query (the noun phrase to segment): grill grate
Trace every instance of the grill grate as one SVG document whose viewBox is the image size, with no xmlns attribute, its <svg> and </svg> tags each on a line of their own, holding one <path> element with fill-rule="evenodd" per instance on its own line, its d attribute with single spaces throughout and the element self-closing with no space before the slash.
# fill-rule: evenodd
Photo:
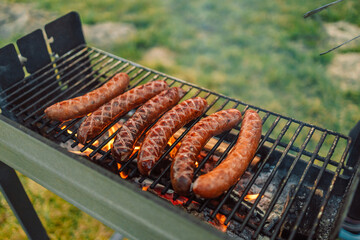
<svg viewBox="0 0 360 240">
<path fill-rule="evenodd" d="M 272 239 L 302 238 L 328 238 L 335 228 L 335 222 L 340 214 L 339 209 L 355 174 L 355 163 L 346 161 L 351 142 L 347 136 L 263 109 L 208 90 L 156 71 L 149 69 L 127 60 L 86 45 L 81 34 L 76 37 L 78 46 L 70 50 L 59 49 L 59 44 L 51 45 L 52 50 L 56 50 L 63 55 L 52 54 L 50 63 L 37 70 L 32 69 L 25 76 L 13 75 L 10 84 L 0 78 L 0 105 L 2 114 L 55 142 L 61 144 L 71 141 L 70 148 L 79 150 L 79 154 L 87 152 L 87 158 L 132 182 L 139 184 L 149 183 L 149 189 L 155 189 L 161 185 L 160 197 L 169 193 L 173 202 L 183 198 L 173 193 L 169 177 L 170 167 L 169 155 L 190 129 L 202 118 L 223 109 L 236 108 L 243 113 L 248 109 L 255 109 L 262 118 L 263 128 L 261 140 L 257 152 L 258 164 L 249 166 L 247 171 L 251 173 L 246 181 L 237 183 L 223 196 L 215 200 L 201 200 L 192 195 L 180 204 L 186 209 L 195 203 L 199 213 L 208 213 L 206 221 L 212 221 L 219 213 L 225 217 L 223 224 L 228 226 L 229 231 L 245 238 L 256 238 L 260 236 L 266 236 Z M 135 161 L 137 153 L 133 154 L 126 162 L 116 163 L 108 150 L 103 148 L 114 139 L 116 132 L 109 134 L 109 130 L 119 122 L 125 121 L 134 111 L 117 119 L 97 136 L 84 146 L 77 141 L 76 133 L 82 119 L 75 119 L 62 123 L 44 118 L 44 109 L 56 102 L 78 96 L 97 88 L 113 77 L 117 72 L 126 72 L 131 77 L 129 89 L 150 81 L 163 79 L 171 86 L 179 86 L 187 91 L 182 100 L 198 96 L 205 98 L 209 106 L 204 114 L 184 127 L 181 132 L 155 165 L 154 170 L 148 178 L 139 175 Z M 235 143 L 240 129 L 240 125 L 233 129 L 213 138 L 213 145 L 205 153 L 195 172 L 195 176 L 201 174 L 202 169 L 211 162 L 214 156 L 218 157 L 217 165 L 224 159 Z M 258 196 L 252 202 L 246 199 L 258 181 L 263 178 L 262 182 L 256 192 Z M 287 198 L 278 216 L 274 221 L 273 216 L 280 199 Z M 276 189 L 272 193 L 264 210 L 260 206 L 263 199 L 275 185 Z M 9 44 L 4 49 L 15 54 L 15 48 Z M 35 36 L 42 32 L 34 31 Z M 301 207 L 298 201 L 302 199 Z M 329 211 L 333 214 L 329 218 Z"/>
<path fill-rule="evenodd" d="M 168 155 L 197 121 L 203 117 L 220 110 L 230 108 L 236 108 L 243 112 L 247 109 L 254 109 L 262 116 L 263 128 L 263 134 L 257 152 L 261 160 L 255 172 L 239 197 L 230 210 L 223 207 L 230 201 L 235 185 L 216 203 L 211 200 L 202 200 L 191 196 L 184 204 L 185 208 L 193 202 L 197 202 L 200 206 L 198 210 L 200 213 L 206 209 L 211 209 L 210 219 L 220 213 L 226 216 L 225 225 L 232 222 L 238 222 L 239 226 L 236 232 L 242 232 L 247 228 L 252 229 L 253 233 L 252 237 L 267 236 L 275 239 L 283 237 L 280 233 L 283 229 L 293 204 L 302 188 L 312 182 L 307 200 L 299 213 L 294 224 L 287 234 L 292 238 L 298 234 L 317 189 L 321 189 L 324 193 L 311 229 L 307 237 L 312 238 L 316 231 L 329 199 L 335 194 L 335 183 L 340 179 L 344 181 L 348 180 L 353 172 L 353 168 L 344 164 L 350 144 L 349 137 L 334 132 L 262 109 L 210 91 L 186 82 L 143 67 L 129 61 L 104 52 L 98 49 L 82 45 L 55 59 L 49 64 L 1 92 L 2 108 L 11 113 L 10 117 L 30 128 L 55 141 L 64 143 L 71 139 L 73 148 L 80 146 L 80 152 L 91 151 L 90 158 L 100 153 L 97 163 L 119 174 L 127 174 L 129 179 L 139 176 L 135 163 L 136 153 L 117 169 L 117 163 L 113 160 L 109 150 L 105 151 L 103 147 L 115 137 L 116 132 L 102 141 L 99 145 L 94 144 L 116 123 L 125 117 L 118 118 L 99 135 L 83 147 L 79 144 L 75 135 L 81 119 L 76 119 L 63 123 L 44 118 L 43 110 L 55 102 L 80 95 L 101 85 L 117 73 L 122 71 L 127 73 L 131 78 L 129 89 L 149 81 L 163 79 L 171 86 L 179 86 L 187 91 L 183 100 L 193 97 L 200 96 L 208 100 L 209 106 L 206 112 L 196 120 L 187 125 L 181 134 L 160 159 L 155 168 L 161 167 L 161 171 L 148 177 L 141 177 L 139 182 L 151 181 L 150 189 L 154 189 L 159 184 L 164 186 L 162 195 L 172 191 L 169 176 L 170 163 L 167 159 Z M 298 174 L 298 183 L 283 212 L 281 217 L 272 229 L 268 230 L 264 227 L 278 200 L 290 178 Z M 237 134 L 240 130 L 239 126 L 217 137 L 216 142 L 212 149 L 208 152 L 194 174 L 198 174 L 221 144 L 226 143 L 227 147 L 220 156 L 216 165 L 222 161 L 235 143 Z M 258 205 L 270 184 L 282 169 L 286 169 L 286 174 L 282 177 L 280 185 L 272 197 L 268 207 L 257 224 L 252 223 L 252 217 L 258 210 Z M 248 202 L 245 198 L 259 176 L 269 165 L 274 167 L 260 190 L 259 195 L 253 203 Z M 242 206 L 246 206 L 248 212 L 241 218 L 236 214 Z M 173 201 L 179 197 L 175 193 Z"/>
</svg>

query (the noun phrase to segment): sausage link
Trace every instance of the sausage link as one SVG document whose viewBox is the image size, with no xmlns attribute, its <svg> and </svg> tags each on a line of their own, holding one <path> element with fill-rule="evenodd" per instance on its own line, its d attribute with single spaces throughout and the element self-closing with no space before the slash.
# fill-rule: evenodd
<svg viewBox="0 0 360 240">
<path fill-rule="evenodd" d="M 200 116 L 205 110 L 207 106 L 207 103 L 205 99 L 198 97 L 186 100 L 179 104 L 174 107 L 162 116 L 156 124 L 148 131 L 142 144 L 139 153 L 137 163 L 138 168 L 141 174 L 148 175 L 153 167 L 160 157 L 164 150 L 170 137 L 183 126 L 192 120 Z"/>
<path fill-rule="evenodd" d="M 109 102 L 103 105 L 85 119 L 80 126 L 77 133 L 77 137 L 80 143 L 85 144 L 89 140 L 100 134 L 102 130 L 108 126 L 113 120 L 119 116 L 123 115 L 142 104 L 162 91 L 168 88 L 168 86 L 166 82 L 162 80 L 156 80 L 134 88 L 113 99 Z"/>
<path fill-rule="evenodd" d="M 241 122 L 241 112 L 235 109 L 227 109 L 229 110 L 224 110 L 214 113 L 198 122 L 189 132 L 182 141 L 179 149 L 172 163 L 171 170 L 171 182 L 175 192 L 181 195 L 187 195 L 189 192 L 193 177 L 194 174 L 195 164 L 198 155 L 209 139 L 214 136 L 231 129 Z"/>
<path fill-rule="evenodd" d="M 238 139 L 234 147 L 226 158 L 214 169 L 210 172 L 203 175 L 196 179 L 193 185 L 193 191 L 196 196 L 204 198 L 216 198 L 226 191 L 233 185 L 235 184 L 245 171 L 254 156 L 261 137 L 262 123 L 261 119 L 255 111 L 251 110 L 247 110 L 245 113 Z"/>
<path fill-rule="evenodd" d="M 127 159 L 133 151 L 135 144 L 145 129 L 157 119 L 157 118 L 177 104 L 180 100 L 185 94 L 185 90 L 184 90 L 179 87 L 174 87 L 167 90 L 162 91 L 161 93 L 152 98 L 139 108 L 130 119 L 126 121 L 117 134 L 114 141 L 113 146 L 111 150 L 114 157 L 117 161 L 123 161 Z"/>
<path fill-rule="evenodd" d="M 129 76 L 125 73 L 118 73 L 110 80 L 102 86 L 82 96 L 74 98 L 60 102 L 54 104 L 45 109 L 45 114 L 48 118 L 53 120 L 64 121 L 75 118 L 83 117 L 89 113 L 94 111 L 102 105 L 125 91 L 129 83 Z"/>
</svg>

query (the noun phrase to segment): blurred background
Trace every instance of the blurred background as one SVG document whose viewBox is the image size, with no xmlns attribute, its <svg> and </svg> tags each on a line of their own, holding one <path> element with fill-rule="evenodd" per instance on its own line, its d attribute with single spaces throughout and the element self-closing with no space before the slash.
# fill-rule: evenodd
<svg viewBox="0 0 360 240">
<path fill-rule="evenodd" d="M 0 0 L 0 48 L 26 34 L 71 11 L 76 11 L 80 14 L 86 39 L 88 44 L 152 68 L 253 105 L 345 134 L 360 120 L 360 39 L 323 56 L 318 54 L 360 34 L 360 1 L 346 0 L 307 19 L 302 18 L 304 13 L 330 2 L 329 0 L 306 1 L 288 0 L 262 1 L 258 0 L 246 1 L 233 0 L 229 1 L 203 0 L 192 1 L 160 0 L 145 1 L 135 0 L 96 0 L 82 1 L 64 0 L 60 1 L 42 0 L 35 3 L 29 0 L 14 1 Z M 51 239 L 108 239 L 113 234 L 112 230 L 31 180 L 20 174 L 20 178 Z M 0 195 L 0 239 L 25 239 L 25 235 L 2 195 Z"/>
</svg>

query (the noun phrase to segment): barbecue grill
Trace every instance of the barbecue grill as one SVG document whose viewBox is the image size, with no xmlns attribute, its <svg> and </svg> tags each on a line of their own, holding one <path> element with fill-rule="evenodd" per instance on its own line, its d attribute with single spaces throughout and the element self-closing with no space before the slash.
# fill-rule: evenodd
<svg viewBox="0 0 360 240">
<path fill-rule="evenodd" d="M 346 215 L 359 180 L 359 123 L 348 136 L 266 110 L 214 92 L 142 66 L 138 64 L 87 45 L 82 32 L 80 19 L 77 13 L 72 12 L 17 40 L 16 45 L 10 44 L 0 49 L 0 143 L 2 170 L 9 173 L 1 179 L 2 189 L 29 236 L 35 239 L 46 238 L 46 234 L 35 214 L 30 208 L 26 196 L 16 197 L 10 186 L 17 186 L 17 194 L 23 192 L 11 168 L 17 170 L 127 237 L 137 239 L 217 239 L 221 238 L 320 239 L 335 238 Z M 209 107 L 204 114 L 177 132 L 149 177 L 140 176 L 136 166 L 136 152 L 124 162 L 117 162 L 112 158 L 109 147 L 121 125 L 134 111 L 118 118 L 100 134 L 85 145 L 81 145 L 76 138 L 76 131 L 83 119 L 76 119 L 65 122 L 52 121 L 44 117 L 44 109 L 56 102 L 78 96 L 99 87 L 118 72 L 126 72 L 131 78 L 129 89 L 155 79 L 163 79 L 171 86 L 179 86 L 187 91 L 183 100 L 198 96 L 208 99 Z M 243 177 L 222 196 L 217 199 L 206 200 L 197 198 L 193 195 L 187 197 L 179 196 L 173 192 L 169 176 L 172 155 L 183 137 L 199 119 L 217 111 L 237 107 L 243 114 L 246 109 L 255 109 L 262 118 L 263 130 L 256 156 Z M 211 139 L 202 151 L 195 175 L 202 174 L 206 169 L 214 167 L 222 161 L 235 143 L 240 126 Z M 23 204 L 30 210 L 23 212 L 18 206 Z"/>
</svg>

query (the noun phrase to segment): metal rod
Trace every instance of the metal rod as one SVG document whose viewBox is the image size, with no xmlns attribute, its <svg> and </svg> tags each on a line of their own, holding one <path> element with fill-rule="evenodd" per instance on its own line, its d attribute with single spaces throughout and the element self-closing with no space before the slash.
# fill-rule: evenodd
<svg viewBox="0 0 360 240">
<path fill-rule="evenodd" d="M 241 201 L 244 200 L 245 194 L 243 194 L 248 192 L 258 176 L 264 167 L 266 163 L 266 161 L 263 161 L 260 166 L 257 172 L 253 175 L 251 179 L 247 185 L 244 191 L 239 200 L 233 208 L 233 209 L 229 215 L 228 214 L 227 218 L 224 223 L 225 225 L 228 224 L 232 217 L 241 205 Z M 273 123 L 272 124 L 272 125 L 267 132 L 260 143 L 258 148 L 257 151 L 260 149 L 266 140 L 267 138 L 272 132 L 277 125 L 280 119 L 280 117 L 277 117 Z"/>
<path fill-rule="evenodd" d="M 307 165 L 302 174 L 300 178 L 299 182 L 294 191 L 294 194 L 291 196 L 289 201 L 283 213 L 282 217 L 277 224 L 272 236 L 271 235 L 271 240 L 275 239 L 282 225 L 287 217 L 287 215 L 294 201 L 296 196 L 300 189 L 303 183 L 308 171 L 316 158 L 316 156 L 318 153 L 327 135 L 327 132 L 324 132 L 321 137 L 314 151 L 313 155 L 309 161 L 308 161 Z"/>
<path fill-rule="evenodd" d="M 328 162 L 327 160 L 324 164 L 323 168 L 321 168 L 320 172 L 319 172 L 311 191 L 308 197 L 307 196 L 307 201 L 306 201 L 304 206 L 302 206 L 302 210 L 301 211 L 299 216 L 298 214 L 297 220 L 291 231 L 290 239 L 293 239 L 295 236 L 296 232 L 299 227 L 302 220 L 311 201 L 314 195 L 320 181 L 326 169 L 326 164 L 327 166 Z M 334 151 L 339 139 L 339 137 L 335 137 L 335 138 L 326 158 L 328 160 L 330 159 Z"/>
<path fill-rule="evenodd" d="M 348 43 L 359 38 L 360 38 L 360 35 L 357 36 L 351 39 L 346 41 L 339 45 L 327 51 L 320 53 L 320 55 L 323 55 L 328 53 L 339 48 Z"/>
<path fill-rule="evenodd" d="M 216 97 L 210 105 L 209 103 L 209 105 L 205 112 L 199 116 L 199 117 L 192 121 L 192 124 L 181 134 L 169 148 L 158 160 L 155 164 L 154 163 L 153 169 L 157 167 L 160 163 L 171 151 L 181 140 L 190 130 L 205 114 L 219 99 L 219 97 Z M 149 187 L 153 189 L 160 180 L 170 168 L 171 164 L 169 164 L 162 172 L 153 183 Z M 212 94 L 208 93 L 207 94 L 207 95 L 203 97 L 206 99 Z"/>
<path fill-rule="evenodd" d="M 325 9 L 342 1 L 344 0 L 338 0 L 336 1 L 335 1 L 320 7 L 310 11 L 306 13 L 305 13 L 303 17 L 306 18 L 315 14 Z"/>
<path fill-rule="evenodd" d="M 24 101 L 20 104 L 16 106 L 12 109 L 9 111 L 14 111 L 22 106 L 26 103 L 31 101 L 32 100 L 36 97 L 40 95 L 40 97 L 43 93 L 47 92 L 47 94 L 34 103 L 33 103 L 29 106 L 33 106 L 36 103 L 42 100 L 43 100 L 51 94 L 55 93 L 57 90 L 61 89 L 61 86 L 56 87 L 55 89 L 49 92 L 46 91 L 52 86 L 56 84 L 61 81 L 63 77 L 70 75 L 72 72 L 81 67 L 81 65 L 75 68 L 64 75 L 59 79 L 55 81 L 39 91 L 30 98 Z M 73 80 L 78 76 L 91 68 L 93 66 L 89 66 L 69 79 L 64 82 L 63 84 L 67 84 Z M 29 107 L 23 109 L 15 115 L 18 116 L 20 115 L 29 109 Z M 101 61 L 105 59 L 105 57 L 103 57 L 94 64 L 99 64 Z"/>
<path fill-rule="evenodd" d="M 65 58 L 78 50 L 79 48 L 84 47 L 81 51 L 86 50 L 89 48 L 83 45 L 79 45 L 79 46 L 72 50 L 71 50 L 63 55 L 62 54 L 61 58 L 56 59 L 52 62 L 49 63 L 35 72 L 29 76 L 25 78 L 21 81 L 19 81 L 14 84 L 8 88 L 3 90 L 4 91 L 0 92 L 0 95 L 11 96 L 16 93 L 13 92 L 9 94 L 5 94 L 8 92 L 11 92 L 12 89 L 18 90 L 19 86 L 23 84 L 23 82 L 28 80 L 35 81 L 42 76 L 42 75 L 47 73 L 48 72 L 52 72 L 53 68 L 53 64 L 55 64 L 59 61 L 64 59 Z M 40 72 L 50 67 L 51 69 L 41 75 L 36 77 L 37 78 L 32 79 L 33 76 L 42 73 Z M 71 59 L 73 57 L 70 57 L 70 61 Z"/>
<path fill-rule="evenodd" d="M 329 199 L 335 185 L 335 182 L 345 161 L 346 157 L 350 147 L 350 143 L 349 140 L 347 146 L 345 149 L 341 158 L 339 166 L 338 166 L 332 179 L 328 190 L 323 200 L 323 203 L 322 203 L 318 214 L 316 219 L 312 226 L 308 239 L 313 239 L 313 234 L 314 236 L 316 228 L 318 225 L 318 223 L 323 215 L 324 209 Z"/>
<path fill-rule="evenodd" d="M 273 178 L 284 158 L 280 158 L 276 164 L 273 170 L 270 175 L 266 181 L 265 185 L 262 188 L 259 194 L 259 195 L 255 201 L 254 206 L 255 206 L 260 202 L 262 194 L 263 195 L 264 194 L 267 187 L 273 179 Z M 289 120 L 283 128 L 278 137 L 276 142 L 273 145 L 271 149 L 264 160 L 262 161 L 267 162 L 270 156 L 274 151 L 278 145 L 277 143 L 280 142 L 281 139 L 285 134 L 290 126 L 291 122 Z M 248 212 L 246 217 L 243 223 L 240 228 L 240 231 L 243 231 L 251 216 L 255 208 L 253 206 L 252 209 Z M 244 191 L 241 195 L 244 195 L 248 193 Z M 252 178 L 253 181 L 256 178 Z"/>
<path fill-rule="evenodd" d="M 100 134 L 99 134 L 88 143 L 82 148 L 79 150 L 82 152 L 84 151 L 97 140 L 112 127 L 116 123 L 120 120 L 122 116 L 118 116 L 115 121 L 114 121 L 110 124 L 103 130 L 102 130 Z M 142 81 L 144 80 L 152 73 L 148 72 L 139 79 Z M 130 86 L 129 89 L 135 88 L 133 87 L 137 86 L 137 83 L 139 83 L 139 81 L 137 81 L 136 84 Z M 134 79 L 135 77 L 131 78 Z"/>
<path fill-rule="evenodd" d="M 97 76 L 93 78 L 85 84 L 78 88 L 72 93 L 67 96 L 71 98 L 80 92 L 84 89 L 97 81 L 101 77 L 105 75 L 105 73 L 101 73 L 103 74 Z M 77 81 L 71 86 L 57 95 L 52 99 L 52 101 L 56 100 L 63 96 L 83 82 L 84 81 Z M 53 103 L 49 101 L 47 103 L 43 104 L 43 108 L 34 111 L 23 119 L 26 121 L 27 120 L 45 107 L 46 107 Z M 29 109 L 34 105 L 48 97 L 54 92 L 58 90 L 59 89 L 54 89 L 53 91 L 47 94 L 40 99 L 40 100 L 24 109 L 22 111 L 28 110 Z M 93 71 L 82 78 L 82 80 L 84 80 L 93 77 L 94 73 Z M 109 60 L 101 65 L 101 68 L 106 69 L 106 66 L 110 64 L 113 61 Z M 121 64 L 119 62 L 115 62 L 110 68 L 108 68 L 107 72 L 111 71 L 114 68 L 119 64 Z M 44 116 L 46 115 L 43 113 L 31 123 L 33 125 Z M 93 88 L 96 88 L 104 84 L 104 82 L 100 82 Z M 67 81 L 66 80 L 66 84 L 70 82 L 71 80 L 76 78 L 72 78 Z M 76 76 L 80 74 L 82 73 L 75 75 Z"/>
<path fill-rule="evenodd" d="M 269 216 L 272 210 L 279 198 L 282 192 L 282 191 L 291 175 L 293 168 L 290 168 L 287 172 L 287 173 L 286 177 L 282 180 L 280 186 L 277 190 L 272 199 L 266 212 L 264 217 L 261 221 L 256 231 L 252 237 L 256 238 L 262 229 L 268 216 Z M 260 200 L 265 191 L 268 187 L 274 175 L 278 168 L 285 158 L 290 149 L 290 146 L 292 146 L 299 135 L 303 127 L 303 125 L 299 125 L 291 139 L 287 147 L 284 151 L 282 155 L 279 159 L 277 164 L 276 165 L 271 174 L 262 188 L 262 189 L 254 204 L 255 206 L 258 202 L 258 198 Z M 292 164 L 292 166 L 294 166 L 294 162 L 298 162 L 294 160 Z M 300 155 L 302 154 L 298 154 L 298 156 Z M 299 156 L 298 159 L 300 158 Z"/>
<path fill-rule="evenodd" d="M 20 99 L 24 96 L 32 91 L 38 91 L 38 90 L 41 86 L 45 85 L 51 80 L 52 80 L 64 72 L 66 70 L 61 70 L 55 74 L 53 74 L 55 70 L 64 65 L 69 61 L 75 58 L 80 56 L 74 63 L 74 64 L 87 57 L 95 51 L 91 50 L 82 56 L 81 55 L 77 55 L 73 56 L 74 57 L 70 59 L 66 59 L 66 60 L 55 67 L 50 69 L 46 72 L 39 76 L 18 87 L 15 91 L 10 94 L 6 96 L 6 99 L 10 99 L 15 93 L 17 97 L 14 98 L 8 101 L 7 102 L 7 103 L 3 105 L 4 108 L 12 104 Z M 40 81 L 40 82 L 30 88 L 31 89 L 23 90 L 27 87 L 38 81 Z M 51 75 L 43 80 L 42 81 L 40 77 L 49 75 L 50 73 Z M 71 64 L 67 66 L 68 68 Z M 26 81 L 26 79 L 23 80 Z"/>
</svg>

